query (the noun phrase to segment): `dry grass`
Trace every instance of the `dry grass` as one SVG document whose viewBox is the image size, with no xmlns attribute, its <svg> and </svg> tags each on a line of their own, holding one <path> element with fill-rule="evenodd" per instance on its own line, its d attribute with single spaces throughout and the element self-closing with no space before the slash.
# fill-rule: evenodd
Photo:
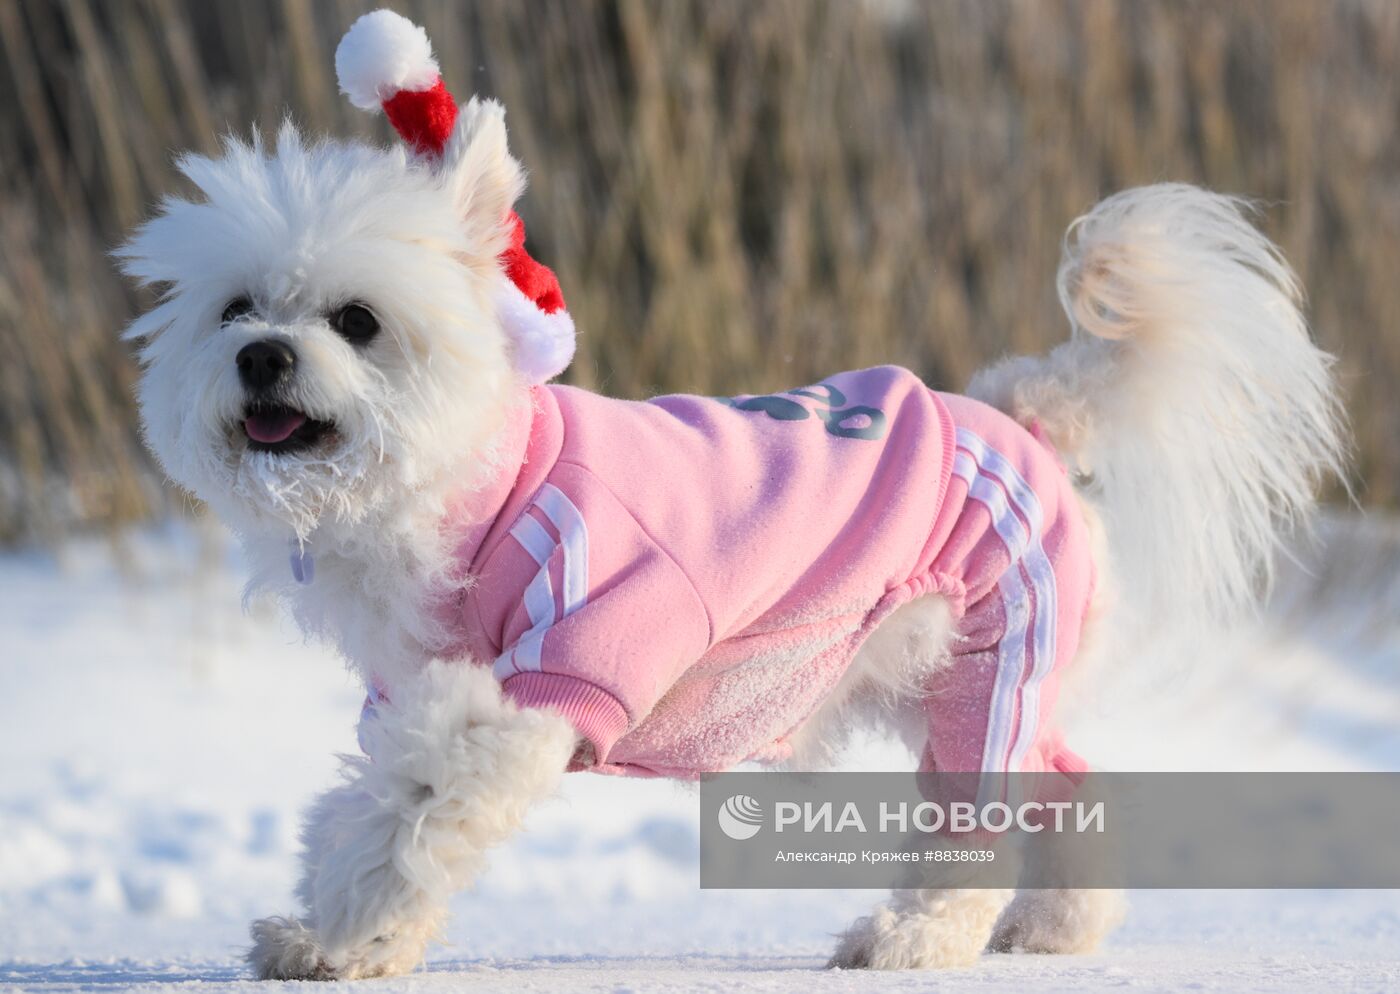
<svg viewBox="0 0 1400 994">
<path fill-rule="evenodd" d="M 1400 5 L 1388 0 L 1261 0 L 1220 3 L 1021 0 L 815 2 L 499 0 L 474 4 L 396 3 L 429 29 L 453 90 L 499 95 L 509 108 L 514 146 L 532 172 L 524 210 L 536 254 L 557 268 L 584 338 L 572 380 L 631 397 L 671 389 L 728 392 L 790 386 L 838 368 L 889 360 L 913 366 L 937 386 L 958 387 L 980 363 L 1005 351 L 1039 349 L 1063 333 L 1050 282 L 1064 225 L 1103 193 L 1131 184 L 1181 178 L 1265 200 L 1265 223 L 1304 276 L 1319 337 L 1340 355 L 1357 427 L 1365 499 L 1393 503 L 1400 487 Z M 57 536 L 72 523 L 116 523 L 163 507 L 160 488 L 139 446 L 130 397 L 133 366 L 114 334 L 137 303 L 104 257 L 157 194 L 172 187 L 171 149 L 214 150 L 219 132 L 272 125 L 287 111 L 316 130 L 388 140 L 384 124 L 353 111 L 337 94 L 330 60 L 339 35 L 366 3 L 256 0 L 2 0 L 0 131 L 0 355 L 0 537 Z"/>
</svg>

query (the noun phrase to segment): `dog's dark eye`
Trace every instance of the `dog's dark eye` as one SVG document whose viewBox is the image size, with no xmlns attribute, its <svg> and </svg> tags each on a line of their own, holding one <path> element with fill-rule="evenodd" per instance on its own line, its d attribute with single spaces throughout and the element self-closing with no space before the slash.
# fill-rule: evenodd
<svg viewBox="0 0 1400 994">
<path fill-rule="evenodd" d="M 246 297 L 239 297 L 227 302 L 221 316 L 221 324 L 226 325 L 252 313 L 253 309 L 252 301 Z"/>
<path fill-rule="evenodd" d="M 353 344 L 365 344 L 378 333 L 380 326 L 373 313 L 360 304 L 350 304 L 337 312 L 333 318 L 333 325 L 340 334 Z"/>
</svg>

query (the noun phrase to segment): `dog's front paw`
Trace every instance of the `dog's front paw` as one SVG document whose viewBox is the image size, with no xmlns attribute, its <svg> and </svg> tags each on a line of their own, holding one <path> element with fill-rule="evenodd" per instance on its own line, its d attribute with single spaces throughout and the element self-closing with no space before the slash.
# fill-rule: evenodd
<svg viewBox="0 0 1400 994">
<path fill-rule="evenodd" d="M 245 957 L 259 980 L 307 980 L 314 981 L 351 980 L 390 976 L 411 972 L 421 960 L 424 949 L 433 931 L 431 921 L 401 928 L 377 937 L 361 946 L 326 952 L 314 930 L 292 917 L 275 916 L 254 922 L 249 930 L 254 943 Z"/>
<path fill-rule="evenodd" d="M 314 932 L 293 917 L 274 916 L 253 922 L 249 929 L 253 944 L 245 958 L 259 980 L 337 980 L 337 975 L 328 965 Z"/>
</svg>

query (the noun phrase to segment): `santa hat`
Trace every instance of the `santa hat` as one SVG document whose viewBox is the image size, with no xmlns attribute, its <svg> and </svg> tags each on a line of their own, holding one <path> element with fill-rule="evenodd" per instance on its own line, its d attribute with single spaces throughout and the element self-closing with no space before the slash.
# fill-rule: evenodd
<svg viewBox="0 0 1400 994">
<path fill-rule="evenodd" d="M 459 107 L 443 82 L 425 30 L 393 11 L 380 9 L 360 17 L 345 34 L 336 51 L 335 62 L 340 88 L 356 107 L 371 111 L 382 109 L 397 132 L 419 155 L 439 159 L 452 132 Z M 522 220 L 513 210 L 507 219 L 511 243 L 501 257 L 503 277 L 497 295 L 498 314 L 512 342 L 514 368 L 531 383 L 543 383 L 565 370 L 574 355 L 575 330 L 555 274 L 530 256 L 524 246 L 525 232 Z"/>
</svg>

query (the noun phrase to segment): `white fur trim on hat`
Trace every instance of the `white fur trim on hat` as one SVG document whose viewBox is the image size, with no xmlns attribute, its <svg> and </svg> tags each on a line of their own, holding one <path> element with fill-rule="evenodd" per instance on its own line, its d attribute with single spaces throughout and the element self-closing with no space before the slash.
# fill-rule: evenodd
<svg viewBox="0 0 1400 994">
<path fill-rule="evenodd" d="M 567 310 L 562 309 L 546 314 L 508 278 L 501 278 L 496 296 L 498 315 L 511 341 L 513 368 L 531 385 L 543 384 L 561 373 L 568 367 L 575 353 L 575 326 Z"/>
<path fill-rule="evenodd" d="M 397 13 L 380 8 L 357 19 L 343 37 L 336 51 L 335 64 L 339 86 L 355 106 L 373 112 L 400 90 L 419 91 L 430 89 L 438 80 L 440 72 L 425 30 Z"/>
</svg>

